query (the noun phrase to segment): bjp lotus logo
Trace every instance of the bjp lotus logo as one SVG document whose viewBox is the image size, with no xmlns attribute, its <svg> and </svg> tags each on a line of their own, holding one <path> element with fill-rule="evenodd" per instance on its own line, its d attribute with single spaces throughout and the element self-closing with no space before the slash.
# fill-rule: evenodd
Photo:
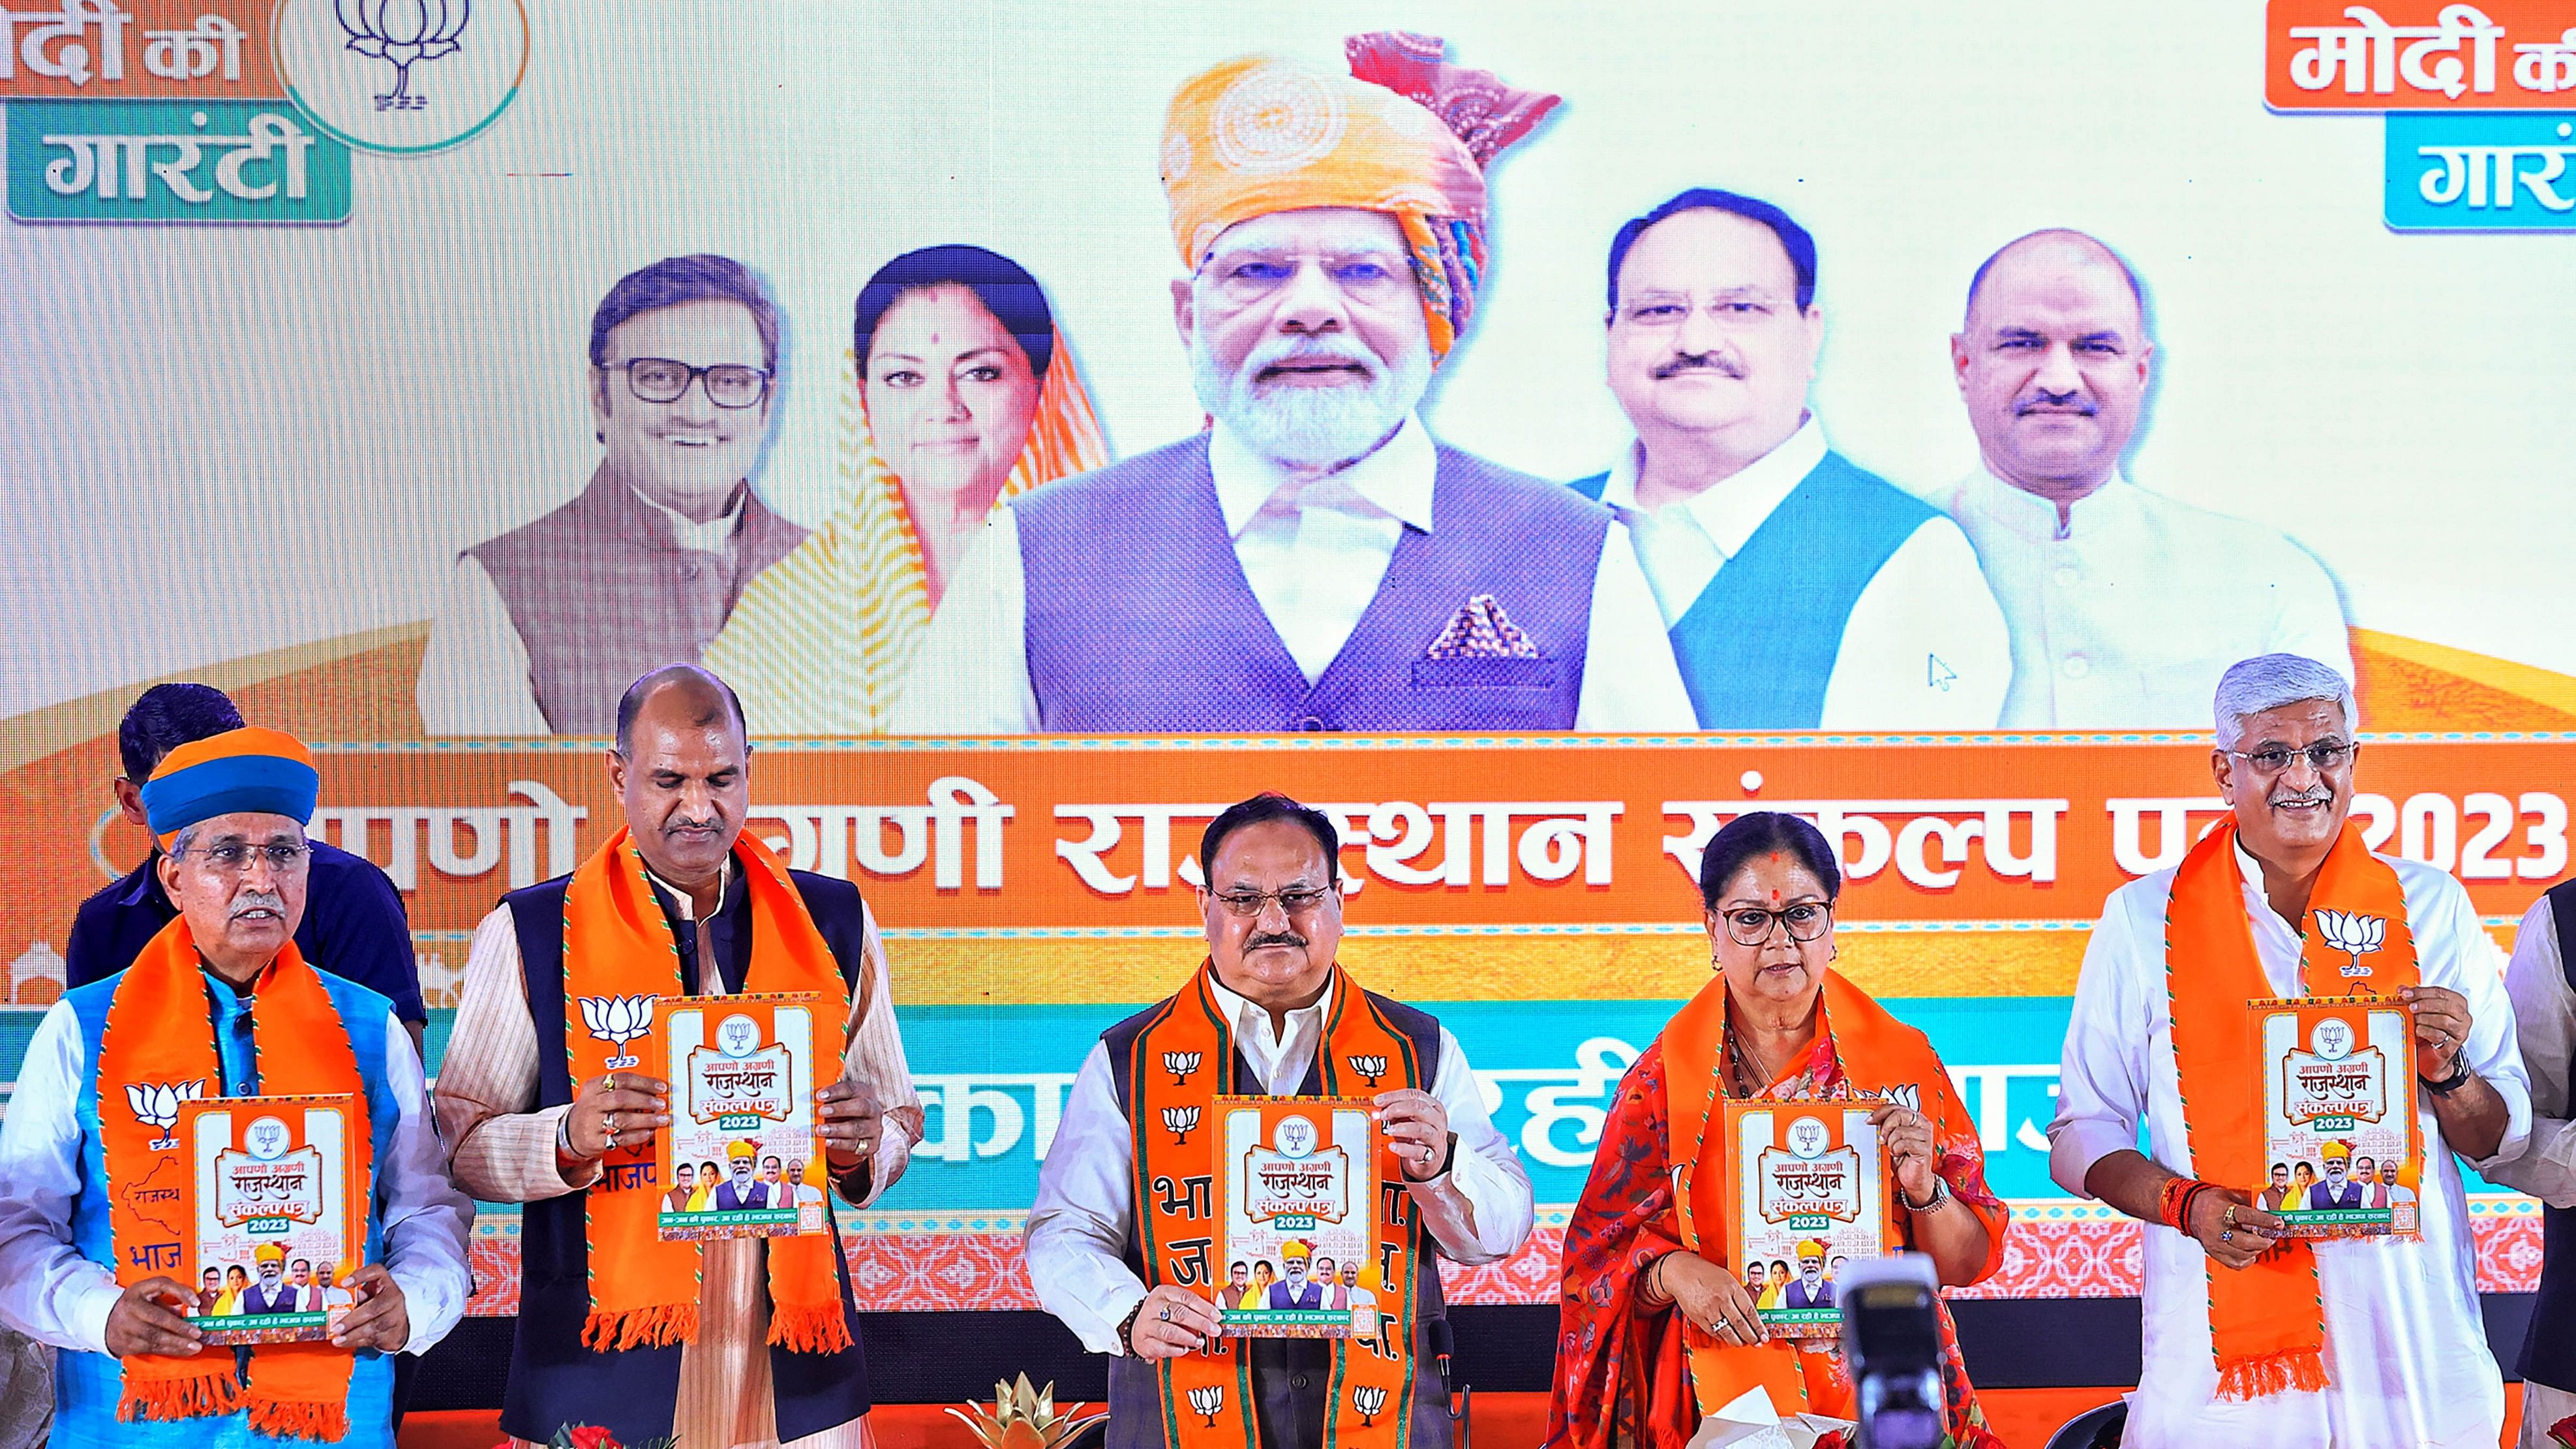
<svg viewBox="0 0 2576 1449">
<path fill-rule="evenodd" d="M 2385 918 L 2320 909 L 2313 911 L 2313 922 L 2330 948 L 2347 953 L 2352 959 L 2339 969 L 2344 978 L 2366 978 L 2372 974 L 2371 968 L 2360 964 L 2359 956 L 2380 950 L 2384 942 L 2387 923 Z"/>
<path fill-rule="evenodd" d="M 385 61 L 394 68 L 393 90 L 375 96 L 378 110 L 416 110 L 425 105 L 428 97 L 409 94 L 411 66 L 457 53 L 461 37 L 471 18 L 471 0 L 335 0 L 335 13 L 351 51 Z"/>
<path fill-rule="evenodd" d="M 608 1042 L 616 1053 L 604 1064 L 610 1070 L 638 1066 L 641 1059 L 626 1050 L 629 1042 L 649 1035 L 656 997 L 647 993 L 629 996 L 585 996 L 578 999 L 585 1025 L 593 1038 Z"/>
<path fill-rule="evenodd" d="M 1182 1085 L 1199 1069 L 1204 1055 L 1199 1052 L 1165 1051 L 1162 1058 L 1165 1069 L 1172 1074 L 1174 1085 Z"/>
<path fill-rule="evenodd" d="M 1388 1070 L 1389 1060 L 1385 1055 L 1354 1055 L 1348 1055 L 1347 1060 L 1355 1073 L 1366 1078 L 1370 1087 L 1375 1088 Z"/>
<path fill-rule="evenodd" d="M 129 1083 L 125 1088 L 131 1110 L 139 1121 L 158 1130 L 163 1136 L 148 1145 L 155 1151 L 176 1149 L 180 1144 L 171 1135 L 180 1114 L 182 1104 L 200 1099 L 203 1092 L 203 1078 L 184 1082 L 167 1084 Z"/>
</svg>

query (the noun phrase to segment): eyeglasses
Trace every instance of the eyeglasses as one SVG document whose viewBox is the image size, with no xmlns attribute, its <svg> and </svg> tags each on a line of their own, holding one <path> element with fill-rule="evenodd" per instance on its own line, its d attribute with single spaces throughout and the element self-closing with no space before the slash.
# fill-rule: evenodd
<svg viewBox="0 0 2576 1449">
<path fill-rule="evenodd" d="M 282 875 L 298 873 L 307 865 L 311 853 L 308 845 L 277 843 L 255 845 L 243 842 L 225 842 L 200 849 L 192 849 L 186 853 L 202 858 L 211 869 L 221 875 L 236 876 L 246 872 L 254 858 L 264 859 L 273 872 Z"/>
<path fill-rule="evenodd" d="M 1331 893 L 1329 889 L 1306 887 L 1291 887 L 1275 892 L 1240 892 L 1212 893 L 1214 899 L 1233 915 L 1249 918 L 1259 916 L 1270 902 L 1277 902 L 1285 914 L 1293 917 L 1316 909 Z"/>
<path fill-rule="evenodd" d="M 2318 774 L 2329 773 L 2340 768 L 2357 755 L 2359 744 L 2325 740 L 2297 750 L 2278 745 L 2268 745 L 2251 752 L 2228 750 L 2229 755 L 2246 761 L 2263 777 L 2275 776 L 2286 770 L 2294 759 L 2303 757 Z"/>
<path fill-rule="evenodd" d="M 1246 250 L 1211 258 L 1199 272 L 1230 304 L 1247 305 L 1261 301 L 1291 283 L 1308 262 L 1314 262 L 1345 295 L 1369 305 L 1382 305 L 1408 296 L 1414 284 L 1409 264 L 1396 254 L 1382 252 L 1330 253 L 1309 257 L 1289 252 Z"/>
<path fill-rule="evenodd" d="M 630 392 L 640 400 L 664 405 L 679 400 L 700 377 L 704 377 L 706 397 L 717 407 L 739 409 L 756 405 L 765 395 L 772 374 L 768 369 L 736 364 L 721 364 L 700 368 L 676 360 L 645 357 L 605 366 L 604 371 L 625 371 Z"/>
<path fill-rule="evenodd" d="M 1785 928 L 1790 939 L 1795 942 L 1811 942 L 1823 936 L 1830 927 L 1831 906 L 1823 903 L 1808 902 L 1792 905 L 1776 911 L 1759 908 L 1742 908 L 1721 913 L 1729 937 L 1739 945 L 1760 946 L 1768 940 L 1775 921 Z"/>
</svg>

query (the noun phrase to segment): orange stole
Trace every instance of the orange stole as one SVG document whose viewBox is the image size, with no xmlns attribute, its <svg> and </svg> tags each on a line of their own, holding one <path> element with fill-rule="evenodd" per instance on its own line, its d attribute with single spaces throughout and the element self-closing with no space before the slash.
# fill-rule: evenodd
<svg viewBox="0 0 2576 1449">
<path fill-rule="evenodd" d="M 1146 1284 L 1187 1288 L 1213 1300 L 1220 1284 L 1213 1249 L 1217 1126 L 1212 1106 L 1219 1095 L 1261 1095 L 1260 1084 L 1239 1082 L 1231 1028 L 1208 989 L 1214 967 L 1204 962 L 1200 972 L 1135 1038 L 1130 1061 L 1130 1115 L 1136 1150 L 1133 1189 Z M 1415 1279 L 1426 1243 L 1393 1149 L 1381 1139 L 1375 1162 L 1383 1227 L 1399 1241 L 1382 1244 L 1380 1304 L 1391 1324 L 1392 1358 L 1343 1338 L 1334 1342 L 1322 1442 L 1346 1449 L 1399 1449 L 1408 1439 L 1416 1370 L 1412 1350 L 1419 1315 Z M 1218 1338 L 1206 1352 L 1158 1362 L 1163 1414 L 1169 1449 L 1249 1449 L 1263 1442 L 1245 1340 Z M 1381 1090 L 1428 1087 L 1410 1039 L 1390 1025 L 1337 964 L 1331 1008 L 1317 1049 L 1323 1096 L 1373 1095 Z M 1358 1070 L 1354 1057 L 1385 1066 L 1376 1078 Z"/>
<path fill-rule="evenodd" d="M 119 1185 L 139 1183 L 156 1173 L 185 1174 L 193 1170 L 182 1146 L 137 1117 L 123 1090 L 129 1085 L 202 1085 L 201 1096 L 221 1096 L 222 1072 L 208 1021 L 202 967 L 185 917 L 174 919 L 148 943 L 118 984 L 105 1020 L 97 1074 L 105 1178 L 112 1188 L 110 1219 L 116 1281 L 127 1286 L 151 1276 L 137 1250 L 166 1239 L 168 1224 L 146 1219 Z M 192 1357 L 135 1356 L 122 1359 L 124 1386 L 118 1417 L 127 1420 L 221 1416 L 246 1408 L 252 1428 L 271 1436 L 336 1440 L 347 1436 L 346 1406 L 354 1360 L 350 1351 L 319 1342 L 253 1346 L 248 1381 L 236 1378 L 231 1351 L 205 1348 Z M 366 1204 L 372 1199 L 372 1141 L 364 1085 L 345 1026 L 322 983 L 290 939 L 262 976 L 251 1009 L 261 1088 L 268 1095 L 348 1095 L 354 1103 L 348 1152 L 352 1191 L 344 1197 L 349 1242 L 364 1244 Z"/>
<path fill-rule="evenodd" d="M 1693 1254 L 1725 1268 L 1728 1218 L 1736 1206 L 1727 1199 L 1721 1100 L 1727 1003 L 1725 980 L 1717 975 L 1677 1012 L 1661 1033 L 1669 1098 L 1668 1157 L 1675 1173 L 1675 1204 L 1683 1241 Z M 1938 1143 L 1975 1129 L 1923 1034 L 1899 1021 L 1837 973 L 1827 970 L 1822 990 L 1823 1022 L 1854 1098 L 1914 1086 Z M 1682 1326 L 1698 1409 L 1705 1418 L 1755 1387 L 1764 1390 L 1780 1414 L 1807 1412 L 1849 1419 L 1855 1411 L 1853 1387 L 1838 1353 L 1801 1351 L 1777 1338 L 1759 1345 L 1727 1346 L 1686 1321 Z M 2004 1234 L 1992 1231 L 1987 1271 L 2000 1261 Z"/>
<path fill-rule="evenodd" d="M 701 1245 L 660 1239 L 654 1149 L 649 1146 L 611 1151 L 584 1202 L 591 1307 L 582 1333 L 585 1346 L 601 1351 L 667 1346 L 692 1340 L 697 1333 Z M 627 830 L 622 828 L 575 871 L 564 904 L 565 1036 L 571 1079 L 577 1086 L 605 1075 L 619 1048 L 591 1034 L 581 1011 L 581 998 L 683 995 L 677 945 Z M 837 965 L 777 856 L 747 834 L 734 853 L 750 894 L 752 947 L 744 988 L 751 993 L 811 992 L 817 994 L 814 1081 L 825 1085 L 840 1078 L 848 994 Z M 767 1239 L 768 1286 L 773 1307 L 768 1343 L 801 1352 L 837 1352 L 849 1346 L 834 1257 L 840 1251 L 836 1233 Z"/>
<path fill-rule="evenodd" d="M 2274 996 L 2257 955 L 2234 861 L 2235 825 L 2231 818 L 2197 842 L 2177 871 L 2167 911 L 2165 953 L 2173 1042 L 2192 1173 L 2208 1181 L 2251 1188 L 2265 1181 L 2261 1062 L 2250 1003 Z M 2302 1240 L 2286 1240 L 2239 1272 L 2209 1271 L 2211 1328 L 2222 1399 L 2326 1388 L 2322 1305 L 2313 1248 Z M 2392 868 L 2370 855 L 2357 828 L 2348 822 L 2327 853 L 2309 907 L 2379 917 L 2389 924 L 2381 949 L 2355 957 L 2327 945 L 2311 920 L 2302 920 L 2301 989 L 2306 996 L 2389 995 L 2420 980 L 2401 882 Z M 2344 968 L 2358 964 L 2363 974 L 2346 976 Z"/>
</svg>

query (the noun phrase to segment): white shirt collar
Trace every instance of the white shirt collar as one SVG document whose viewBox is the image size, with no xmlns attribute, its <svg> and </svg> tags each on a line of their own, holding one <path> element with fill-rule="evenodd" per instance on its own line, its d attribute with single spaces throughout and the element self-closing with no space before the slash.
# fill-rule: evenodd
<svg viewBox="0 0 2576 1449">
<path fill-rule="evenodd" d="M 694 921 L 696 917 L 693 895 L 646 867 L 645 873 L 649 879 L 676 902 L 677 913 L 683 921 Z M 720 903 L 730 886 L 732 860 L 729 853 L 719 866 L 719 885 L 717 897 Z"/>
<path fill-rule="evenodd" d="M 1239 539 L 1257 514 L 1266 507 L 1294 511 L 1303 495 L 1328 488 L 1337 496 L 1356 495 L 1358 500 L 1421 531 L 1430 532 L 1437 459 L 1435 445 L 1416 415 L 1409 414 L 1387 443 L 1338 471 L 1313 480 L 1294 483 L 1281 465 L 1256 453 L 1221 420 L 1214 422 L 1210 446 L 1210 469 L 1228 535 Z"/>
<path fill-rule="evenodd" d="M 743 517 L 750 491 L 746 485 L 737 485 L 731 504 L 724 513 L 702 523 L 664 505 L 629 484 L 634 497 L 668 521 L 676 546 L 687 550 L 720 554 L 728 551 Z"/>
<path fill-rule="evenodd" d="M 1729 558 L 1739 553 L 1752 534 L 1825 457 L 1829 449 L 1819 421 L 1811 412 L 1789 438 L 1742 470 L 1678 504 Z M 1601 501 L 1626 517 L 1642 512 L 1636 501 L 1636 487 L 1644 446 L 1633 438 L 1612 467 Z"/>
<path fill-rule="evenodd" d="M 1981 466 L 1960 488 L 1963 508 L 1975 511 L 2016 536 L 2035 541 L 2058 540 L 2103 532 L 2131 521 L 2141 506 L 2141 492 L 2118 471 L 2099 488 L 2069 505 L 2062 530 L 2058 503 L 2030 493 L 1998 478 L 1990 468 Z"/>
<path fill-rule="evenodd" d="M 1321 1025 L 1332 1004 L 1334 989 L 1329 978 L 1324 993 L 1310 1006 L 1291 1010 L 1275 1031 L 1269 1011 L 1226 987 L 1211 969 L 1208 982 L 1217 1006 L 1232 1024 L 1235 1043 L 1266 1083 L 1279 1079 L 1281 1067 L 1293 1065 L 1301 1078 L 1306 1062 L 1286 1063 L 1280 1055 L 1293 1043 L 1304 1038 L 1310 1045 L 1320 1039 Z"/>
</svg>

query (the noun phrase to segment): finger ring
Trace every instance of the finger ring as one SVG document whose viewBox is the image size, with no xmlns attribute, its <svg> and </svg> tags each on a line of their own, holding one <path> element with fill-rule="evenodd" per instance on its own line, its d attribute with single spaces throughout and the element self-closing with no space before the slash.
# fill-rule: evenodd
<svg viewBox="0 0 2576 1449">
<path fill-rule="evenodd" d="M 2232 1242 L 2233 1233 L 2231 1228 L 2221 1230 L 2220 1242 Z"/>
<path fill-rule="evenodd" d="M 1170 1308 L 1167 1306 L 1160 1310 L 1158 1317 L 1160 1321 L 1169 1322 L 1172 1316 Z"/>
<path fill-rule="evenodd" d="M 609 1139 L 613 1142 L 617 1134 L 616 1115 L 613 1111 L 603 1115 L 603 1124 Z"/>
<path fill-rule="evenodd" d="M 2231 1228 L 2236 1225 L 2236 1206 L 2231 1203 L 2226 1207 L 2223 1217 L 2225 1227 Z"/>
</svg>

